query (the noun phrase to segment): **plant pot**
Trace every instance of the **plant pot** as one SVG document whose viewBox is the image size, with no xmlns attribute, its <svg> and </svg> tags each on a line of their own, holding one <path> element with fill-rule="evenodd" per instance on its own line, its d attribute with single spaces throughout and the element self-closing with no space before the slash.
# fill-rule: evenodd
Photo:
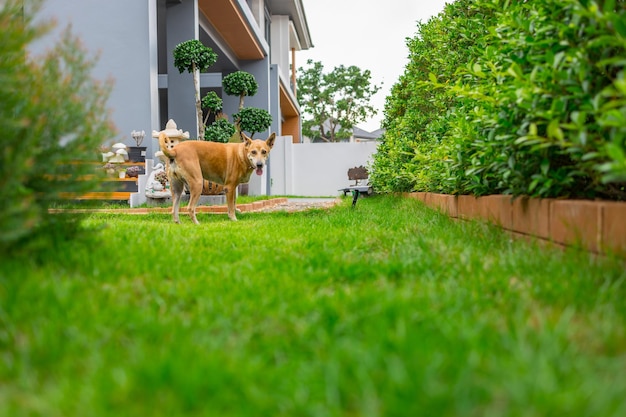
<svg viewBox="0 0 626 417">
<path fill-rule="evenodd" d="M 119 171 L 118 175 L 120 179 L 121 178 L 122 179 L 126 177 L 126 172 L 124 171 Z"/>
<path fill-rule="evenodd" d="M 143 146 L 145 147 L 129 147 L 129 161 L 132 162 L 145 162 L 146 155 L 146 151 L 147 147 Z"/>
</svg>

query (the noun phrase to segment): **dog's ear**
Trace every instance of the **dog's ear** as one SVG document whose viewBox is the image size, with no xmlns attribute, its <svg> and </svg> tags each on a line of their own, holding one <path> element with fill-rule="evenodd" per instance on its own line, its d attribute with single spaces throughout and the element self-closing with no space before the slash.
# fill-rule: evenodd
<svg viewBox="0 0 626 417">
<path fill-rule="evenodd" d="M 244 143 L 246 148 L 250 147 L 253 141 L 252 139 L 244 134 L 242 134 L 242 140 Z"/>
<path fill-rule="evenodd" d="M 273 133 L 267 138 L 266 143 L 271 149 L 273 146 L 275 141 L 276 135 L 277 134 Z"/>
<path fill-rule="evenodd" d="M 239 131 L 239 135 L 240 135 L 241 142 L 247 142 L 247 140 L 251 140 L 251 138 L 246 135 L 243 131 Z"/>
</svg>

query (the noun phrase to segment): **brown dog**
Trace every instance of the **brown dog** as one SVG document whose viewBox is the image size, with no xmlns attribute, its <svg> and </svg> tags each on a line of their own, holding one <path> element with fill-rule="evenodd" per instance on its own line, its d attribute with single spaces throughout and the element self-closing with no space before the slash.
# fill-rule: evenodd
<svg viewBox="0 0 626 417">
<path fill-rule="evenodd" d="M 253 140 L 241 132 L 243 143 L 219 143 L 207 141 L 187 141 L 176 144 L 164 133 L 160 133 L 159 140 L 161 151 L 170 159 L 168 173 L 172 190 L 173 204 L 172 214 L 174 222 L 179 223 L 179 213 L 180 198 L 186 184 L 190 192 L 188 211 L 193 222 L 198 224 L 196 216 L 196 207 L 202 191 L 203 178 L 225 186 L 228 211 L 228 216 L 231 220 L 236 221 L 235 209 L 236 189 L 239 184 L 248 182 L 254 170 L 258 175 L 262 175 L 270 151 L 276 138 L 274 132 L 266 141 L 260 140 Z"/>
</svg>

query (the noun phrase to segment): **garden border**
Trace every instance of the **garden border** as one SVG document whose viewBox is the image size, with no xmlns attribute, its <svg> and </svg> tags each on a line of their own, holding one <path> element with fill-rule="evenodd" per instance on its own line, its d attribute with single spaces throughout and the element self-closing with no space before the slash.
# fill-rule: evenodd
<svg viewBox="0 0 626 417">
<path fill-rule="evenodd" d="M 626 258 L 626 202 L 619 202 L 591 200 L 549 199 L 525 197 L 515 197 L 508 195 L 493 195 L 478 197 L 467 195 L 453 195 L 424 192 L 403 193 L 407 197 L 420 200 L 429 207 L 434 208 L 453 218 L 469 220 L 474 219 L 487 221 L 513 233 L 532 237 L 566 246 L 578 247 L 599 254 L 615 254 Z"/>
<path fill-rule="evenodd" d="M 165 207 L 126 208 L 106 209 L 108 208 L 100 209 L 49 209 L 49 213 L 108 213 L 131 214 L 167 213 L 171 213 L 172 207 L 169 206 Z M 241 212 L 252 212 L 288 203 L 288 198 L 282 197 L 256 201 L 250 203 L 236 204 L 236 208 Z M 197 206 L 196 211 L 200 213 L 213 213 L 218 214 L 227 213 L 227 205 L 211 205 L 205 206 Z M 181 213 L 187 213 L 186 207 L 181 207 Z"/>
</svg>

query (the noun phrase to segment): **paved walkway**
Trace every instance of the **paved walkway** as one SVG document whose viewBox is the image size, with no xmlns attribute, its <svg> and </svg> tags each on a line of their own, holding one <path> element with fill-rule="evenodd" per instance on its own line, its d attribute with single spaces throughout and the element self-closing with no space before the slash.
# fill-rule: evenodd
<svg viewBox="0 0 626 417">
<path fill-rule="evenodd" d="M 300 211 L 315 208 L 328 208 L 338 203 L 341 200 L 337 198 L 287 198 L 285 202 L 279 203 L 272 206 L 263 208 L 261 211 L 265 212 L 280 211 L 290 211 L 288 212 Z"/>
</svg>

